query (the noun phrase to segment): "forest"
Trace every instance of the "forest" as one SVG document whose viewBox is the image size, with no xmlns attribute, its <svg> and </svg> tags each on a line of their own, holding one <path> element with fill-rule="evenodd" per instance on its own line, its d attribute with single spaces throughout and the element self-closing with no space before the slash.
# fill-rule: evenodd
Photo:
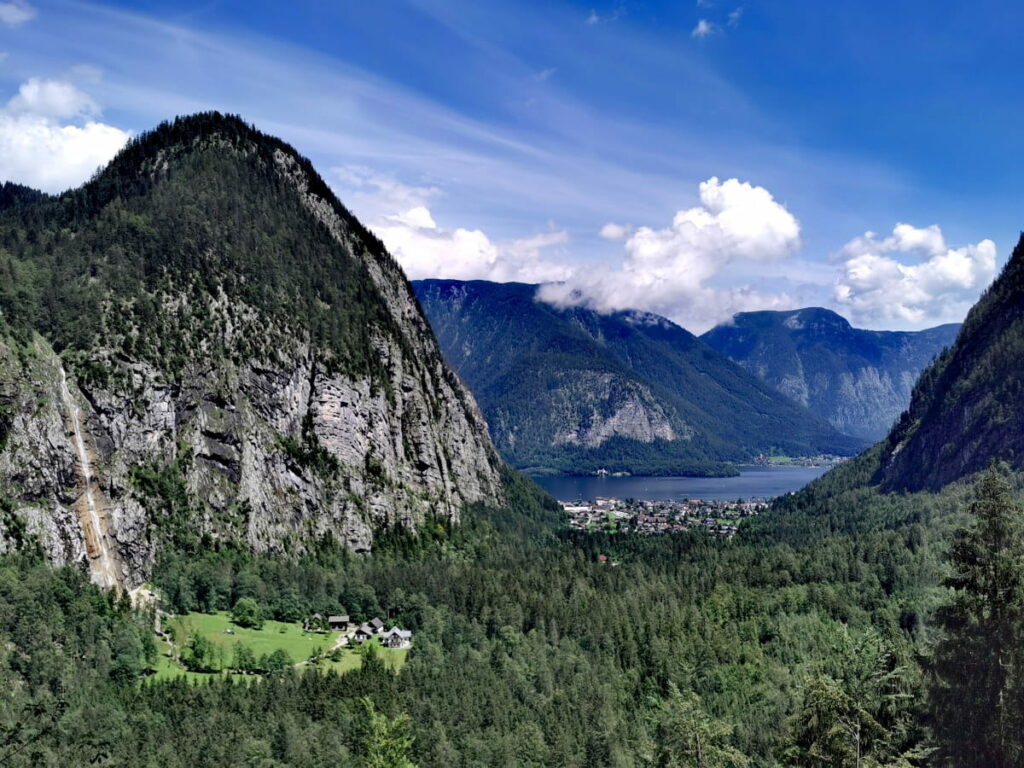
<svg viewBox="0 0 1024 768">
<path fill-rule="evenodd" d="M 230 548 L 165 553 L 153 579 L 171 611 L 224 611 L 248 597 L 270 618 L 290 620 L 312 609 L 345 610 L 360 618 L 385 611 L 416 632 L 416 645 L 397 675 L 373 658 L 347 674 L 283 670 L 244 682 L 149 681 L 155 651 L 150 616 L 92 586 L 82 571 L 51 567 L 30 550 L 0 559 L 0 675 L 5 695 L 0 706 L 0 759 L 5 765 L 314 766 L 327 761 L 369 766 L 831 766 L 1018 765 L 1020 711 L 982 721 L 971 735 L 972 754 L 988 743 L 1005 762 L 968 760 L 950 704 L 966 695 L 999 701 L 1021 681 L 1021 538 L 1006 538 L 1020 528 L 1019 485 L 994 468 L 978 482 L 953 484 L 940 494 L 884 495 L 868 488 L 837 492 L 828 506 L 810 514 L 800 496 L 786 498 L 728 542 L 698 533 L 654 538 L 591 535 L 562 528 L 558 506 L 525 479 L 508 474 L 509 506 L 468 510 L 461 527 L 432 523 L 417 534 L 395 532 L 384 537 L 372 556 L 356 556 L 325 541 L 315 553 L 289 558 L 255 556 Z M 991 617 L 985 558 L 1001 559 L 1000 616 Z M 1003 675 L 979 685 L 976 673 L 990 656 Z M 969 681 L 964 680 L 963 648 L 977 654 Z"/>
</svg>

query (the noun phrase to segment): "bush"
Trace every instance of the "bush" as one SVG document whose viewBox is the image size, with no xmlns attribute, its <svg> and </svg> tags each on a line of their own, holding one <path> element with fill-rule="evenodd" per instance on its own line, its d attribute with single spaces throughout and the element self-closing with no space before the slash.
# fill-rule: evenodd
<svg viewBox="0 0 1024 768">
<path fill-rule="evenodd" d="M 257 602 L 252 598 L 248 597 L 242 597 L 236 602 L 231 611 L 231 617 L 233 622 L 240 626 L 256 629 L 261 629 L 263 624 L 263 618 L 261 609 Z"/>
</svg>

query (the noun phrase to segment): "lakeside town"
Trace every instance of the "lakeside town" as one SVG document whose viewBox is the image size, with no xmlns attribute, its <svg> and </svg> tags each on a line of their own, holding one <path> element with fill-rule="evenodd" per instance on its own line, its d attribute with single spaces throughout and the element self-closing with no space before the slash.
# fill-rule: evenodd
<svg viewBox="0 0 1024 768">
<path fill-rule="evenodd" d="M 769 506 L 769 498 L 757 498 L 742 500 L 713 500 L 691 499 L 677 501 L 620 499 L 603 497 L 590 501 L 560 502 L 563 510 L 568 516 L 568 528 L 592 532 L 634 534 L 652 536 L 702 529 L 730 539 L 736 532 L 740 521 L 759 514 Z"/>
</svg>

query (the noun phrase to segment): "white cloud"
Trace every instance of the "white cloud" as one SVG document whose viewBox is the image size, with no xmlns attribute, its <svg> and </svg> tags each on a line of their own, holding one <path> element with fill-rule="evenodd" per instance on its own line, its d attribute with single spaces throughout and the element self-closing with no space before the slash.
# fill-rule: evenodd
<svg viewBox="0 0 1024 768">
<path fill-rule="evenodd" d="M 18 94 L 9 101 L 5 111 L 11 114 L 29 113 L 40 117 L 61 119 L 85 115 L 94 115 L 100 110 L 92 99 L 69 82 L 49 79 L 31 78 L 20 86 Z"/>
<path fill-rule="evenodd" d="M 559 284 L 543 286 L 539 294 L 541 299 L 560 306 L 582 304 L 604 312 L 637 308 L 661 313 L 694 330 L 702 330 L 730 317 L 735 312 L 761 308 L 791 307 L 795 299 L 787 294 L 765 294 L 744 285 L 722 290 L 707 284 L 733 261 L 770 262 L 790 257 L 800 246 L 800 223 L 765 189 L 732 178 L 723 182 L 714 177 L 700 184 L 700 206 L 677 212 L 670 226 L 660 230 L 642 226 L 629 234 L 624 244 L 625 256 L 619 267 L 591 269 Z M 621 234 L 613 223 L 607 234 Z"/>
<path fill-rule="evenodd" d="M 14 0 L 11 2 L 0 2 L 0 23 L 12 27 L 18 26 L 30 20 L 36 16 L 36 9 L 23 0 Z"/>
<path fill-rule="evenodd" d="M 736 8 L 728 14 L 728 25 L 734 27 L 738 26 L 743 14 L 744 8 L 741 6 Z"/>
<path fill-rule="evenodd" d="M 555 68 L 547 68 L 542 70 L 536 74 L 536 80 L 543 82 L 548 80 L 556 73 L 557 69 Z"/>
<path fill-rule="evenodd" d="M 86 181 L 96 169 L 106 164 L 121 148 L 130 137 L 129 133 L 93 119 L 100 112 L 95 101 L 68 82 L 33 78 L 21 85 L 19 91 L 0 112 L 0 180 L 10 180 L 50 192 L 58 192 Z"/>
<path fill-rule="evenodd" d="M 599 236 L 604 239 L 614 241 L 623 240 L 632 232 L 632 227 L 625 225 L 621 225 L 613 222 L 609 222 L 603 225 L 599 232 Z"/>
<path fill-rule="evenodd" d="M 371 226 L 403 268 L 410 279 L 440 278 L 472 280 L 479 279 L 501 282 L 518 281 L 533 283 L 567 279 L 571 274 L 571 269 L 563 264 L 545 258 L 544 250 L 566 243 L 569 238 L 564 231 L 554 230 L 529 237 L 505 242 L 493 242 L 483 231 L 460 228 L 445 230 L 438 226 L 429 210 L 424 206 L 418 206 L 400 214 L 388 216 Z"/>
<path fill-rule="evenodd" d="M 913 325 L 959 320 L 996 274 L 996 245 L 989 239 L 957 248 L 948 246 L 939 227 L 934 225 L 922 229 L 901 223 L 895 226 L 891 235 L 881 240 L 871 231 L 848 242 L 835 257 L 840 263 L 841 274 L 835 285 L 834 297 L 837 304 L 863 323 L 872 325 L 896 322 Z"/>
<path fill-rule="evenodd" d="M 705 19 L 700 19 L 695 27 L 691 30 L 691 37 L 698 39 L 702 39 L 707 37 L 714 33 L 717 29 L 717 26 Z"/>
<path fill-rule="evenodd" d="M 335 181 L 334 185 L 340 197 L 357 210 L 359 215 L 371 220 L 391 215 L 396 211 L 406 211 L 425 206 L 431 200 L 441 194 L 440 188 L 430 185 L 409 185 L 401 182 L 389 175 L 358 165 L 349 165 L 330 169 Z"/>
</svg>

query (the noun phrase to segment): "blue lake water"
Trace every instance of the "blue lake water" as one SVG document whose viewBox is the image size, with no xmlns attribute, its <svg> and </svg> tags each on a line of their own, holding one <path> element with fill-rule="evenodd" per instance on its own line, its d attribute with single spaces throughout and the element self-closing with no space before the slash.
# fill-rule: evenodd
<svg viewBox="0 0 1024 768">
<path fill-rule="evenodd" d="M 825 472 L 827 468 L 793 467 L 742 467 L 738 477 L 718 478 L 671 477 L 579 477 L 551 476 L 534 478 L 538 484 L 559 500 L 568 501 L 579 499 L 592 500 L 598 497 L 662 501 L 687 499 L 724 500 L 772 497 L 798 490 Z"/>
</svg>

